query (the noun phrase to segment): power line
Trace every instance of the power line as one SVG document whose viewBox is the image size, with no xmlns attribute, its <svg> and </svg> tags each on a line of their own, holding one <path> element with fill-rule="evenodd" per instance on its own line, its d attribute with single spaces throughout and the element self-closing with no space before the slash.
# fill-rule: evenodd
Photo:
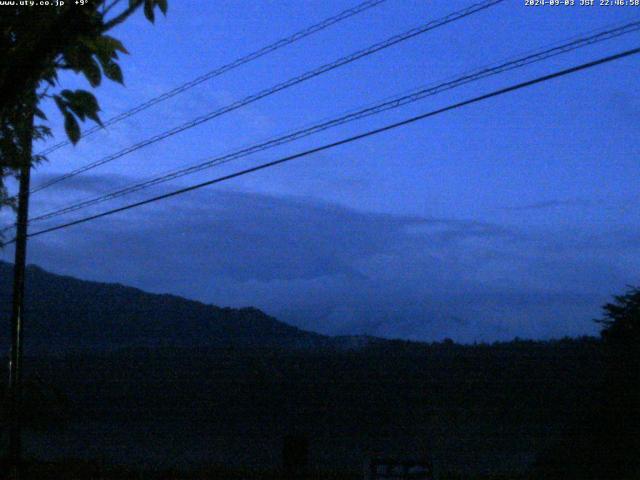
<svg viewBox="0 0 640 480">
<path fill-rule="evenodd" d="M 188 90 L 200 84 L 268 54 L 314 34 L 342 21 L 381 4 L 388 0 L 368 0 L 306 28 L 226 64 L 181 85 L 115 116 L 103 122 L 103 127 L 110 126 Z M 38 154 L 46 155 L 71 143 L 66 139 L 43 150 Z M 96 125 L 82 133 L 83 138 L 101 130 L 102 126 Z"/>
<path fill-rule="evenodd" d="M 278 92 L 375 53 L 434 29 L 461 19 L 500 3 L 505 0 L 486 0 L 452 13 L 440 19 L 432 21 L 394 36 L 332 62 L 321 66 L 242 99 L 212 112 L 198 117 L 186 123 L 144 140 L 108 156 L 79 168 L 32 189 L 30 193 L 35 193 L 60 182 L 117 159 L 142 148 L 182 132 Z"/>
<path fill-rule="evenodd" d="M 640 29 L 640 20 L 603 31 L 543 50 L 488 67 L 478 69 L 455 79 L 386 100 L 373 106 L 357 110 L 339 117 L 313 125 L 273 139 L 224 155 L 208 159 L 203 162 L 187 167 L 175 170 L 145 181 L 138 183 L 52 211 L 33 217 L 30 222 L 42 221 L 75 211 L 129 194 L 184 176 L 223 164 L 277 146 L 356 120 L 406 105 L 436 94 L 485 78 L 515 69 L 590 45 L 636 31 Z"/>
<path fill-rule="evenodd" d="M 350 137 L 256 166 L 177 190 L 134 203 L 35 232 L 27 236 L 31 237 L 37 236 L 73 226 L 175 196 L 238 177 L 323 151 L 360 140 L 453 110 L 521 89 L 574 73 L 640 53 L 640 47 L 559 71 L 501 89 L 416 116 Z M 15 239 L 5 244 L 15 243 Z"/>
</svg>

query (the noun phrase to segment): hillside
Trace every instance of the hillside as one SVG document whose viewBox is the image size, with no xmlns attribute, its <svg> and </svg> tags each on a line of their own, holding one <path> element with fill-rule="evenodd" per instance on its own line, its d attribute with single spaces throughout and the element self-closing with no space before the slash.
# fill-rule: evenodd
<svg viewBox="0 0 640 480">
<path fill-rule="evenodd" d="M 372 452 L 404 456 L 430 455 L 439 470 L 476 473 L 523 472 L 572 425 L 601 402 L 599 388 L 604 370 L 602 344 L 592 337 L 549 342 L 519 341 L 489 345 L 457 345 L 451 342 L 429 344 L 383 340 L 367 337 L 325 337 L 291 327 L 255 309 L 220 308 L 169 295 L 156 295 L 120 285 L 96 283 L 51 274 L 33 266 L 28 268 L 26 325 L 27 343 L 25 401 L 29 427 L 25 442 L 27 453 L 40 458 L 101 459 L 108 463 L 184 468 L 215 464 L 248 467 L 271 468 L 279 463 L 282 440 L 289 433 L 301 433 L 310 439 L 312 465 L 323 468 L 344 468 L 356 473 Z M 11 267 L 0 262 L 0 293 L 7 299 Z"/>
<path fill-rule="evenodd" d="M 72 277 L 55 275 L 35 266 L 28 266 L 26 280 L 25 323 L 26 353 L 50 353 L 87 350 L 102 351 L 130 347 L 204 347 L 257 347 L 310 348 L 329 345 L 331 341 L 328 337 L 304 331 L 283 323 L 255 308 L 222 308 L 170 295 L 151 294 L 128 286 L 79 280 Z M 12 264 L 0 261 L 0 297 L 4 314 L 10 310 Z M 0 334 L 0 341 L 6 342 L 10 333 L 6 323 Z"/>
</svg>

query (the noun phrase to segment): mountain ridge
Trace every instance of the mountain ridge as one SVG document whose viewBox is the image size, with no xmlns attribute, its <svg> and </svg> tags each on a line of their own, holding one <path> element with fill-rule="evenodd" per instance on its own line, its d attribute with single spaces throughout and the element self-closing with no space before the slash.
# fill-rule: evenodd
<svg viewBox="0 0 640 480">
<path fill-rule="evenodd" d="M 278 320 L 255 307 L 233 308 L 212 305 L 171 294 L 157 294 L 121 284 L 83 280 L 70 276 L 54 274 L 30 263 L 26 269 L 25 316 L 26 352 L 47 353 L 74 351 L 101 351 L 137 347 L 258 347 L 303 349 L 333 347 L 350 342 L 303 330 Z M 10 312 L 12 264 L 0 260 L 0 295 L 4 302 L 3 312 Z M 8 340 L 10 332 L 5 327 L 0 333 L 0 339 Z"/>
</svg>

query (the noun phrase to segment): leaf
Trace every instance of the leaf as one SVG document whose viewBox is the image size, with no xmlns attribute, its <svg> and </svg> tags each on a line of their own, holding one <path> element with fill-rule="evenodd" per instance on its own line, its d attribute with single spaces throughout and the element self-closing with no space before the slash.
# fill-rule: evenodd
<svg viewBox="0 0 640 480">
<path fill-rule="evenodd" d="M 89 82 L 92 87 L 96 87 L 100 85 L 101 81 L 101 74 L 100 69 L 97 63 L 91 57 L 89 61 L 85 63 L 81 66 L 81 70 Z"/>
<path fill-rule="evenodd" d="M 152 23 L 154 23 L 155 18 L 154 9 L 154 0 L 145 0 L 144 7 L 144 14 L 147 19 Z"/>
<path fill-rule="evenodd" d="M 97 40 L 94 42 L 92 42 L 91 49 L 101 64 L 105 65 L 104 64 L 111 61 L 115 53 L 111 47 Z"/>
<path fill-rule="evenodd" d="M 47 120 L 47 118 L 43 111 L 40 108 L 36 107 L 34 111 L 34 115 L 38 118 L 42 119 L 43 120 Z"/>
<path fill-rule="evenodd" d="M 54 100 L 60 111 L 64 114 L 67 110 L 67 102 L 64 100 L 58 95 L 53 95 Z"/>
<path fill-rule="evenodd" d="M 85 41 L 75 47 L 65 52 L 64 58 L 70 68 L 77 72 L 82 72 L 89 82 L 91 86 L 96 87 L 101 83 L 101 72 L 99 67 L 93 56 L 97 47 L 93 43 Z"/>
<path fill-rule="evenodd" d="M 128 50 L 125 48 L 121 41 L 113 37 L 106 35 L 102 35 L 104 36 L 100 37 L 102 40 L 108 42 L 111 46 L 114 51 L 119 51 L 126 54 L 129 54 Z"/>
<path fill-rule="evenodd" d="M 103 125 L 97 113 L 100 109 L 98 102 L 95 96 L 91 93 L 87 91 L 81 90 L 76 90 L 74 93 L 74 101 L 82 110 L 86 116 L 103 127 Z"/>
<path fill-rule="evenodd" d="M 77 100 L 75 97 L 75 93 L 70 90 L 66 89 L 60 93 L 65 100 L 65 107 L 64 111 L 66 115 L 70 110 L 83 121 L 85 120 L 86 116 L 84 109 L 80 104 L 79 106 Z"/>
<path fill-rule="evenodd" d="M 48 126 L 42 125 L 35 125 L 33 129 L 33 139 L 36 140 L 44 139 L 44 138 L 52 136 L 52 134 L 51 130 Z"/>
<path fill-rule="evenodd" d="M 103 65 L 110 62 L 114 59 L 118 59 L 118 51 L 128 54 L 128 52 L 120 41 L 112 37 L 105 35 L 96 38 L 90 41 L 85 41 L 85 43 L 98 58 Z"/>
<path fill-rule="evenodd" d="M 71 142 L 75 145 L 79 141 L 80 137 L 80 129 L 77 121 L 73 115 L 67 111 L 64 116 L 65 120 L 64 124 L 66 132 Z"/>
<path fill-rule="evenodd" d="M 117 58 L 116 48 L 119 42 L 111 37 L 101 37 L 99 41 L 94 42 L 94 49 L 96 56 L 97 56 L 105 76 L 109 79 L 117 82 L 123 85 L 123 75 L 121 69 L 118 64 L 113 60 Z"/>
<path fill-rule="evenodd" d="M 88 111 L 87 116 L 89 118 L 99 125 L 99 126 L 104 128 L 104 126 L 100 118 L 96 112 L 89 113 Z"/>
<path fill-rule="evenodd" d="M 87 91 L 83 90 L 77 90 L 73 93 L 78 102 L 87 107 L 87 111 L 99 111 L 99 108 L 97 100 L 93 94 Z"/>
<path fill-rule="evenodd" d="M 101 81 L 101 71 L 93 56 L 95 48 L 88 45 L 86 41 L 74 48 L 68 49 L 64 54 L 64 58 L 69 68 L 76 72 L 82 72 L 89 82 L 91 86 L 95 87 L 99 85 Z"/>
<path fill-rule="evenodd" d="M 102 126 L 102 122 L 96 113 L 100 110 L 97 100 L 93 94 L 84 90 L 78 90 L 74 91 L 66 90 L 60 93 L 67 99 L 69 108 L 73 111 L 73 113 L 83 121 L 88 117 L 97 123 Z"/>
<path fill-rule="evenodd" d="M 168 7 L 168 3 L 167 0 L 156 0 L 156 3 L 163 14 L 164 15 L 166 16 L 167 11 Z"/>
<path fill-rule="evenodd" d="M 110 62 L 103 66 L 104 73 L 107 78 L 118 83 L 123 84 L 123 76 L 122 71 L 120 67 L 116 62 Z"/>
</svg>

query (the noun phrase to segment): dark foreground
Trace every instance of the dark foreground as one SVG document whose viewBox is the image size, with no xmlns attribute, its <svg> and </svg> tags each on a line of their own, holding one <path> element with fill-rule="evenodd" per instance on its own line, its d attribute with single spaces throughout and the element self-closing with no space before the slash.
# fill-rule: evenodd
<svg viewBox="0 0 640 480">
<path fill-rule="evenodd" d="M 74 480 L 185 480 L 291 480 L 291 476 L 276 469 L 264 470 L 233 469 L 221 467 L 211 467 L 188 471 L 167 470 L 161 471 L 147 471 L 128 468 L 103 465 L 97 462 L 75 461 L 68 460 L 55 462 L 29 462 L 25 467 L 23 473 L 24 477 L 35 480 L 63 479 Z M 299 480 L 363 480 L 362 472 L 315 470 L 305 475 Z M 478 476 L 458 474 L 442 473 L 436 477 L 440 480 L 526 480 L 524 475 L 482 475 Z"/>
<path fill-rule="evenodd" d="M 515 342 L 493 345 L 462 346 L 446 343 L 427 345 L 393 341 L 347 351 L 207 350 L 148 349 L 31 359 L 25 448 L 29 457 L 49 461 L 70 458 L 99 462 L 103 465 L 124 465 L 128 469 L 91 473 L 94 463 L 54 463 L 37 465 L 29 478 L 53 478 L 57 471 L 72 470 L 65 478 L 139 478 L 139 472 L 178 470 L 184 472 L 210 469 L 190 476 L 154 473 L 141 478 L 277 478 L 273 472 L 281 465 L 282 440 L 291 433 L 308 438 L 310 470 L 351 472 L 332 477 L 327 473 L 312 478 L 361 478 L 364 462 L 374 453 L 409 458 L 430 456 L 437 472 L 449 474 L 449 478 L 520 478 L 530 472 L 540 454 L 548 450 L 601 402 L 602 347 L 594 338 L 553 342 Z M 211 471 L 211 465 L 225 465 L 229 470 Z"/>
</svg>

